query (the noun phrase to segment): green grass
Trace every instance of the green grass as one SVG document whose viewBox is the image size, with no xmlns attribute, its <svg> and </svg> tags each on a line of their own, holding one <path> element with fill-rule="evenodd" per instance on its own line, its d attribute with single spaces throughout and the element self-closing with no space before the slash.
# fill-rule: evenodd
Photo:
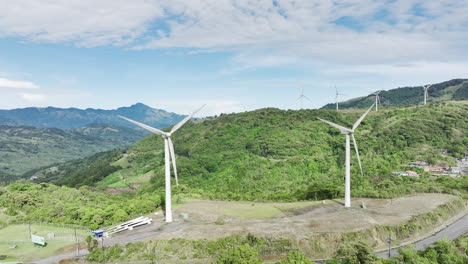
<svg viewBox="0 0 468 264">
<path fill-rule="evenodd" d="M 60 252 L 65 247 L 69 247 L 75 245 L 75 230 L 70 228 L 64 228 L 52 226 L 33 224 L 31 226 L 31 230 L 32 234 L 45 237 L 48 246 L 42 248 L 34 246 L 29 237 L 29 225 L 23 224 L 19 225 L 10 225 L 1 229 L 0 230 L 0 255 L 7 255 L 7 259 L 3 261 L 29 261 L 52 256 Z M 78 229 L 76 230 L 79 241 L 83 242 L 85 236 L 90 235 L 87 231 Z M 48 233 L 54 233 L 56 237 L 49 239 L 47 238 Z M 16 245 L 17 246 L 13 249 L 9 247 Z"/>
<path fill-rule="evenodd" d="M 206 210 L 211 213 L 239 218 L 250 219 L 265 219 L 274 217 L 280 215 L 286 211 L 319 205 L 322 202 L 313 201 L 303 202 L 281 203 L 274 202 L 272 203 L 237 202 L 213 201 L 201 201 L 196 200 L 175 207 L 179 210 L 190 210 L 202 212 Z"/>
<path fill-rule="evenodd" d="M 113 173 L 106 177 L 95 185 L 100 189 L 111 188 L 120 188 L 131 187 L 131 184 L 136 184 L 149 182 L 151 176 L 154 175 L 154 171 L 149 171 L 145 168 L 130 168 L 126 169 L 123 169 L 119 171 Z M 118 163 L 124 163 L 124 161 L 119 160 Z"/>
</svg>

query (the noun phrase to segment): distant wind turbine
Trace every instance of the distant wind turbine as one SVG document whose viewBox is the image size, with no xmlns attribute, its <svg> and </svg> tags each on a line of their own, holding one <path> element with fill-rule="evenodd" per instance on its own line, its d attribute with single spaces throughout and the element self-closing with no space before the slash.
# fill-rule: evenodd
<svg viewBox="0 0 468 264">
<path fill-rule="evenodd" d="M 198 109 L 190 115 L 185 118 L 173 127 L 170 132 L 165 132 L 147 125 L 141 123 L 125 117 L 118 115 L 122 118 L 143 128 L 155 134 L 161 135 L 164 139 L 165 143 L 165 192 L 166 196 L 165 203 L 165 208 L 166 212 L 165 219 L 166 222 L 172 222 L 173 220 L 172 214 L 171 189 L 170 169 L 170 165 L 171 159 L 173 165 L 174 173 L 176 181 L 176 185 L 178 186 L 178 180 L 174 148 L 171 138 L 172 134 L 182 127 L 185 123 L 189 121 L 194 115 L 202 109 L 206 105 L 204 105 Z"/>
<path fill-rule="evenodd" d="M 302 87 L 302 91 L 301 94 L 298 98 L 297 100 L 300 100 L 301 109 L 303 109 L 303 100 L 305 99 L 311 102 L 311 101 L 308 97 L 304 95 L 304 90 Z"/>
<path fill-rule="evenodd" d="M 428 98 L 428 90 L 432 85 L 433 84 L 428 84 L 430 85 L 423 86 L 424 92 L 424 105 L 426 105 Z"/>
<path fill-rule="evenodd" d="M 379 94 L 383 91 L 382 90 L 378 90 L 380 91 L 372 92 L 370 93 L 375 96 L 375 110 L 378 111 L 378 105 L 380 104 L 382 107 L 382 103 L 381 103 Z"/>
<path fill-rule="evenodd" d="M 353 124 L 352 130 L 323 119 L 319 118 L 318 119 L 340 130 L 342 134 L 346 135 L 346 156 L 345 161 L 346 159 L 345 180 L 345 207 L 351 207 L 351 193 L 350 164 L 350 135 L 353 141 L 358 161 L 361 173 L 363 176 L 363 172 L 360 158 L 357 143 L 354 136 L 355 129 L 356 129 L 368 114 L 371 110 L 373 108 L 374 104 Z"/>
<path fill-rule="evenodd" d="M 337 88 L 336 87 L 335 85 L 336 95 L 335 99 L 336 109 L 338 112 L 339 108 L 339 103 L 338 99 L 340 95 L 345 95 L 340 93 L 339 93 Z"/>
</svg>

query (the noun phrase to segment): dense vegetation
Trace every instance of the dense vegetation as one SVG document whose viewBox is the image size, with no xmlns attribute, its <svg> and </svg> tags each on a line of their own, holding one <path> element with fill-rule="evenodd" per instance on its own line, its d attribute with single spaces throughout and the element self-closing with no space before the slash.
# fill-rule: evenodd
<svg viewBox="0 0 468 264">
<path fill-rule="evenodd" d="M 286 239 L 267 239 L 250 235 L 244 236 L 230 236 L 213 241 L 203 240 L 196 240 L 174 239 L 167 241 L 152 241 L 129 243 L 124 246 L 118 245 L 106 248 L 95 248 L 86 259 L 98 262 L 143 261 L 198 260 L 202 260 L 206 263 L 227 264 L 250 264 L 263 263 L 262 258 L 267 259 L 283 256 L 283 259 L 276 264 L 310 264 L 314 263 L 294 246 L 292 242 Z M 468 262 L 468 236 L 463 236 L 453 242 L 445 239 L 438 241 L 433 245 L 422 251 L 417 251 L 414 247 L 410 246 L 399 249 L 400 255 L 389 259 L 380 259 L 374 256 L 370 247 L 364 243 L 358 241 L 342 244 L 337 250 L 333 259 L 326 262 L 328 264 L 370 264 L 374 263 L 389 264 L 411 264 L 415 263 L 446 264 L 463 264 Z"/>
<path fill-rule="evenodd" d="M 92 124 L 88 126 L 79 129 L 68 131 L 54 128 L 42 129 L 31 127 L 22 127 L 0 126 L 0 173 L 9 174 L 8 178 L 0 176 L 0 181 L 13 179 L 30 170 L 56 163 L 62 163 L 66 161 L 89 156 L 99 152 L 125 148 L 143 137 L 146 133 L 128 128 L 113 126 L 102 124 Z"/>
<path fill-rule="evenodd" d="M 468 99 L 468 79 L 454 79 L 452 80 L 432 85 L 428 90 L 429 96 L 428 102 L 437 102 L 451 100 L 464 100 Z M 379 95 L 382 103 L 384 107 L 398 106 L 419 105 L 423 103 L 423 96 L 424 94 L 422 85 L 415 87 L 405 87 L 393 89 L 386 91 L 382 91 Z M 368 107 L 375 102 L 375 95 L 369 95 L 362 97 L 355 98 L 344 102 L 340 102 L 339 105 L 340 109 L 357 108 L 364 108 Z M 335 109 L 336 106 L 333 102 L 322 107 L 325 109 Z"/>
<path fill-rule="evenodd" d="M 73 160 L 60 164 L 55 164 L 53 165 L 31 170 L 22 175 L 22 177 L 28 179 L 32 177 L 38 177 L 33 181 L 38 182 L 47 182 L 59 185 L 66 185 L 66 186 L 78 188 L 82 186 L 92 186 L 103 179 L 110 174 L 122 168 L 117 165 L 113 165 L 113 162 L 122 156 L 120 151 L 112 151 L 110 152 L 101 152 L 85 158 Z"/>
<path fill-rule="evenodd" d="M 77 189 L 65 187 L 60 187 L 46 183 L 36 184 L 24 182 L 19 182 L 0 188 L 0 220 L 0 224 L 3 222 L 21 222 L 32 221 L 75 224 L 89 227 L 93 229 L 104 226 L 123 221 L 142 214 L 155 211 L 160 204 L 159 194 L 148 194 L 132 195 L 134 194 L 114 195 L 92 191 L 85 187 Z"/>
<path fill-rule="evenodd" d="M 133 119 L 141 120 L 149 125 L 160 128 L 166 127 L 176 123 L 183 119 L 184 116 L 162 110 L 152 108 L 141 103 L 137 103 L 129 107 L 123 107 L 113 110 L 92 109 L 92 108 L 85 109 L 69 108 L 65 109 L 52 107 L 42 108 L 31 107 L 27 108 L 8 110 L 0 110 L 0 125 L 21 126 L 33 126 L 39 128 L 50 128 L 69 129 L 80 128 L 88 125 L 92 123 L 104 123 L 110 125 L 127 127 L 131 128 L 135 128 L 132 124 L 118 117 L 118 115 L 123 115 Z"/>
<path fill-rule="evenodd" d="M 280 200 L 284 201 L 341 197 L 343 190 L 344 158 L 345 146 L 344 137 L 335 129 L 317 120 L 320 117 L 350 127 L 363 111 L 338 112 L 327 110 L 286 111 L 275 109 L 261 109 L 253 112 L 226 115 L 216 118 L 201 120 L 187 124 L 173 137 L 181 186 L 178 190 L 213 198 L 239 200 Z M 352 159 L 352 183 L 354 195 L 370 197 L 392 197 L 414 192 L 444 192 L 467 195 L 468 182 L 466 177 L 454 178 L 446 176 L 433 177 L 424 172 L 420 178 L 392 176 L 391 172 L 406 169 L 409 162 L 420 159 L 434 165 L 455 166 L 455 158 L 462 158 L 468 148 L 468 106 L 462 103 L 454 103 L 420 107 L 393 109 L 371 113 L 357 130 L 356 134 L 364 170 L 364 176 L 360 175 L 354 152 Z M 164 171 L 163 142 L 159 136 L 149 135 L 121 154 L 116 164 L 125 164 L 125 168 L 116 172 L 120 175 L 153 172 L 151 182 L 141 187 L 140 191 L 164 190 Z M 448 157 L 441 154 L 443 150 L 448 151 Z M 118 180 L 114 173 L 108 176 Z M 83 181 L 87 181 L 86 175 L 82 175 Z"/>
</svg>

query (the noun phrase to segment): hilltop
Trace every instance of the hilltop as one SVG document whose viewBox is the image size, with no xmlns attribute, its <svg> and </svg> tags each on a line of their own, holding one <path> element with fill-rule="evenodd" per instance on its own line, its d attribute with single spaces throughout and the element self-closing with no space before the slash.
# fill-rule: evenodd
<svg viewBox="0 0 468 264">
<path fill-rule="evenodd" d="M 341 133 L 316 119 L 320 117 L 349 127 L 364 112 L 360 110 L 337 111 L 325 110 L 303 110 L 297 111 L 268 108 L 249 112 L 227 115 L 190 122 L 173 136 L 181 186 L 174 191 L 212 198 L 236 200 L 283 200 L 324 199 L 342 196 L 345 143 Z M 466 181 L 463 185 L 463 178 L 432 178 L 423 173 L 420 178 L 392 176 L 392 171 L 406 169 L 409 162 L 419 160 L 435 165 L 456 166 L 456 158 L 463 158 L 468 148 L 466 137 L 468 130 L 468 105 L 464 102 L 447 102 L 422 107 L 392 108 L 370 113 L 356 133 L 364 169 L 364 176 L 360 175 L 354 152 L 352 156 L 352 185 L 354 194 L 366 197 L 378 197 L 397 196 L 415 191 L 460 191 L 466 196 Z M 139 189 L 143 191 L 163 190 L 164 186 L 164 173 L 163 142 L 159 136 L 148 135 L 125 151 L 95 158 L 89 166 L 73 170 L 67 174 L 57 172 L 48 174 L 52 182 L 72 186 L 93 185 L 103 189 L 110 188 Z M 101 171 L 118 167 L 106 177 Z"/>
<path fill-rule="evenodd" d="M 454 79 L 452 80 L 432 85 L 428 90 L 429 96 L 428 102 L 436 102 L 454 100 L 464 100 L 468 99 L 468 79 Z M 379 94 L 381 102 L 384 107 L 400 106 L 419 105 L 423 103 L 423 86 L 417 86 L 415 87 L 404 87 L 383 91 Z M 368 107 L 376 101 L 374 95 L 368 95 L 366 96 L 358 97 L 343 102 L 339 102 L 339 109 L 360 108 L 364 108 Z M 331 103 L 322 107 L 322 109 L 335 109 L 337 104 Z M 380 89 L 376 88 L 373 90 L 376 91 Z"/>
<path fill-rule="evenodd" d="M 33 126 L 39 128 L 57 128 L 65 130 L 79 128 L 94 123 L 105 123 L 111 125 L 123 127 L 134 127 L 128 122 L 121 119 L 116 115 L 123 115 L 130 118 L 140 120 L 154 127 L 163 128 L 174 124 L 182 120 L 185 116 L 165 111 L 166 110 L 155 109 L 141 103 L 137 103 L 129 107 L 122 107 L 112 110 L 93 109 L 61 108 L 50 107 L 42 108 L 35 107 L 7 110 L 0 110 L 0 125 L 21 126 Z"/>
</svg>

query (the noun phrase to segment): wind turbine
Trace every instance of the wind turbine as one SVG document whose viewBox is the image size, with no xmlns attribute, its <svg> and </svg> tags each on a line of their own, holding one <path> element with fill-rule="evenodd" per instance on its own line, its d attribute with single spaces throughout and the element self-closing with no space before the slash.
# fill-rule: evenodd
<svg viewBox="0 0 468 264">
<path fill-rule="evenodd" d="M 346 159 L 345 180 L 345 207 L 351 207 L 351 190 L 350 167 L 350 137 L 352 138 L 356 153 L 361 173 L 363 176 L 363 172 L 357 145 L 354 135 L 355 130 L 360 124 L 368 114 L 371 110 L 373 108 L 374 104 L 353 124 L 352 130 L 323 119 L 319 118 L 318 119 L 340 130 L 342 134 L 346 135 L 346 156 L 345 161 Z"/>
<path fill-rule="evenodd" d="M 335 99 L 336 109 L 338 112 L 339 108 L 339 104 L 338 99 L 340 95 L 345 95 L 340 93 L 339 93 L 335 85 L 336 95 Z"/>
<path fill-rule="evenodd" d="M 171 138 L 172 134 L 176 132 L 179 129 L 187 122 L 198 112 L 206 105 L 204 105 L 198 109 L 190 115 L 185 118 L 177 124 L 173 126 L 170 132 L 165 132 L 147 125 L 141 123 L 125 117 L 118 115 L 122 118 L 143 128 L 155 134 L 161 135 L 164 139 L 165 145 L 165 193 L 166 197 L 165 202 L 165 207 L 166 211 L 165 220 L 167 222 L 172 222 L 173 220 L 172 216 L 171 199 L 171 190 L 170 167 L 170 163 L 172 159 L 173 168 L 176 181 L 176 185 L 178 186 L 178 180 L 175 157 L 174 148 Z"/>
<path fill-rule="evenodd" d="M 431 86 L 433 84 L 428 84 L 430 85 L 423 86 L 424 92 L 424 105 L 426 105 L 428 98 L 428 90 Z"/>
<path fill-rule="evenodd" d="M 306 99 L 309 101 L 311 101 L 308 97 L 304 95 L 304 88 L 302 88 L 302 90 L 301 95 L 297 98 L 299 99 L 296 99 L 301 101 L 301 110 L 303 107 L 303 100 Z"/>
<path fill-rule="evenodd" d="M 370 92 L 373 93 L 371 94 L 375 96 L 375 110 L 378 111 L 378 105 L 380 104 L 382 107 L 382 103 L 381 103 L 379 94 L 383 91 L 381 90 L 374 92 Z"/>
</svg>

